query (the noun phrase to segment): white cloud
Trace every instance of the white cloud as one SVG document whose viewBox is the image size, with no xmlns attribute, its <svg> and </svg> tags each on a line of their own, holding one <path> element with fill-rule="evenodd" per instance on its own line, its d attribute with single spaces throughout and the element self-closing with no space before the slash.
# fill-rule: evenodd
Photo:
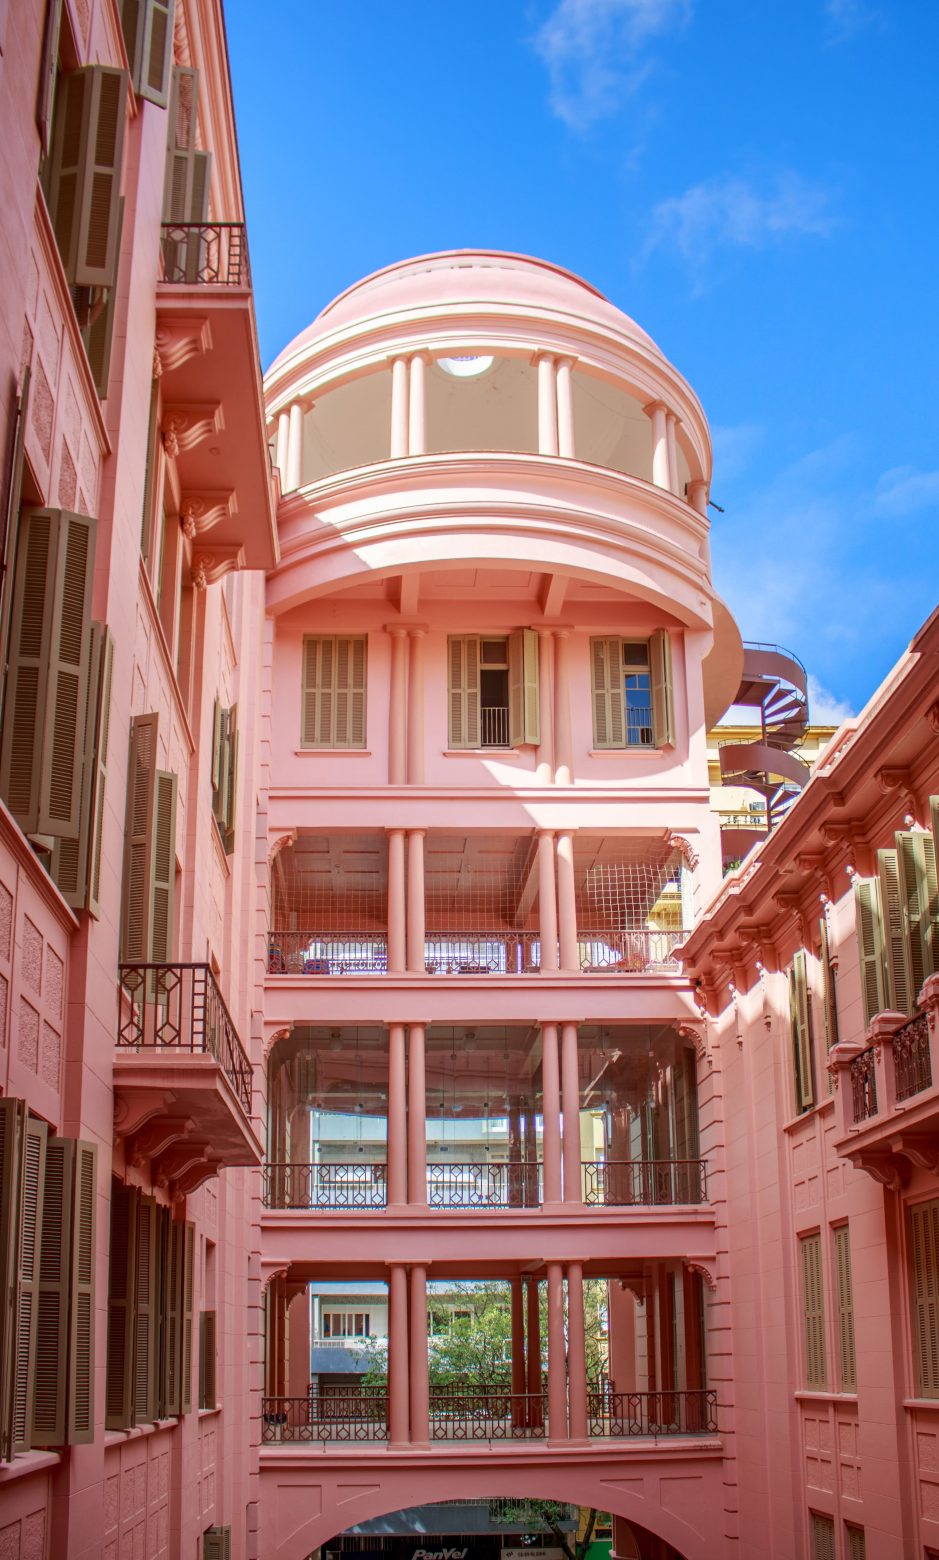
<svg viewBox="0 0 939 1560">
<path fill-rule="evenodd" d="M 759 249 L 793 236 L 826 237 L 836 224 L 830 209 L 830 192 L 792 171 L 783 171 L 768 190 L 760 191 L 752 182 L 729 174 L 693 185 L 682 194 L 659 202 L 652 211 L 644 255 L 660 247 L 675 248 L 691 267 L 697 271 L 718 249 L 733 247 Z"/>
<path fill-rule="evenodd" d="M 715 482 L 719 484 L 723 480 L 729 480 L 745 471 L 749 465 L 764 436 L 764 429 L 756 424 L 741 423 L 733 426 L 716 426 L 711 430 Z"/>
<path fill-rule="evenodd" d="M 879 20 L 879 13 L 862 0 L 825 0 L 824 7 L 828 23 L 830 41 L 838 43 L 847 41 L 874 22 Z"/>
<path fill-rule="evenodd" d="M 906 515 L 939 504 L 939 470 L 929 471 L 919 471 L 910 466 L 900 466 L 884 472 L 878 480 L 874 500 L 874 507 L 878 514 L 893 516 Z"/>
<path fill-rule="evenodd" d="M 624 98 L 639 89 L 654 67 L 651 46 L 657 38 L 686 24 L 692 12 L 694 0 L 560 0 L 535 35 L 534 46 L 549 72 L 551 110 L 571 128 L 580 130 L 615 111 Z"/>
<path fill-rule="evenodd" d="M 813 674 L 809 673 L 807 679 L 810 722 L 814 724 L 831 725 L 839 725 L 846 719 L 855 713 L 849 701 L 839 698 L 824 686 Z"/>
</svg>

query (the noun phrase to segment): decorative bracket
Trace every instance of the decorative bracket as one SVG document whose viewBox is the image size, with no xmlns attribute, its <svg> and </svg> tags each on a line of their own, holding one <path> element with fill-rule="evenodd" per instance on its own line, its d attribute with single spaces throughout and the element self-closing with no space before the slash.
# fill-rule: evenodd
<svg viewBox="0 0 939 1560">
<path fill-rule="evenodd" d="M 710 1066 L 714 1064 L 709 1052 L 707 1038 L 707 1025 L 705 1020 L 700 1023 L 683 1021 L 677 1027 L 678 1035 L 682 1038 L 688 1040 L 693 1044 L 696 1056 L 699 1061 L 707 1060 Z"/>
<path fill-rule="evenodd" d="M 263 1056 L 265 1061 L 267 1061 L 273 1049 L 274 1045 L 280 1041 L 289 1039 L 293 1032 L 295 1026 L 292 1025 L 279 1028 L 266 1037 L 263 1043 Z"/>
<path fill-rule="evenodd" d="M 168 457 L 175 460 L 183 452 L 190 451 L 206 438 L 220 433 L 224 427 L 224 415 L 221 403 L 207 404 L 171 405 L 164 408 L 162 423 L 163 446 Z"/>
<path fill-rule="evenodd" d="M 675 833 L 667 833 L 665 841 L 667 846 L 678 853 L 686 866 L 693 872 L 697 867 L 699 859 L 686 836 Z"/>
<path fill-rule="evenodd" d="M 709 1290 L 716 1291 L 717 1286 L 716 1279 L 708 1267 L 699 1262 L 691 1260 L 684 1259 L 684 1265 L 686 1270 L 690 1273 L 699 1275 Z"/>
<path fill-rule="evenodd" d="M 237 497 L 234 491 L 201 491 L 184 494 L 180 505 L 181 523 L 184 535 L 191 540 L 208 531 L 222 520 L 232 518 L 237 511 Z"/>
<path fill-rule="evenodd" d="M 882 791 L 886 794 L 896 791 L 898 795 L 897 799 L 903 809 L 904 814 L 916 817 L 918 809 L 910 768 L 885 766 L 875 771 L 875 777 Z"/>
<path fill-rule="evenodd" d="M 216 583 L 227 573 L 242 570 L 245 566 L 245 552 L 243 546 L 238 545 L 211 547 L 200 544 L 192 559 L 192 581 L 194 588 L 201 591 Z"/>
<path fill-rule="evenodd" d="M 191 358 L 211 350 L 212 344 L 211 328 L 208 319 L 172 318 L 160 317 L 155 337 L 153 364 L 153 377 L 157 378 L 180 367 Z"/>
</svg>

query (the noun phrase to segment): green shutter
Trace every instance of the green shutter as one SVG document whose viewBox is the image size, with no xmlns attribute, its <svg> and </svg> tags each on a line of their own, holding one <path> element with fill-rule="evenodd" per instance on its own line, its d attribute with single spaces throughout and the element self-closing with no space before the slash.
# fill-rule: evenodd
<svg viewBox="0 0 939 1560">
<path fill-rule="evenodd" d="M 530 629 L 517 629 L 508 637 L 509 739 L 510 746 L 537 745 L 540 741 L 539 648 L 538 634 Z"/>
<path fill-rule="evenodd" d="M 193 1306 L 194 1302 L 195 1258 L 195 1224 L 187 1221 L 185 1228 L 182 1281 L 182 1358 L 181 1381 L 182 1413 L 191 1412 L 192 1400 Z"/>
<path fill-rule="evenodd" d="M 150 871 L 153 852 L 153 817 L 158 728 L 158 716 L 154 713 L 135 717 L 131 729 L 124 858 L 121 953 L 122 961 L 134 963 L 147 962 L 151 945 L 150 933 L 151 915 Z"/>
<path fill-rule="evenodd" d="M 340 748 L 359 748 L 365 746 L 366 660 L 366 642 L 364 638 L 339 637 L 335 640 L 334 667 L 334 720 L 333 745 Z"/>
<path fill-rule="evenodd" d="M 834 1520 L 829 1516 L 812 1512 L 811 1517 L 812 1551 L 812 1560 L 837 1560 L 836 1553 L 835 1530 Z"/>
<path fill-rule="evenodd" d="M 796 951 L 789 974 L 791 1033 L 793 1044 L 797 1110 L 804 1111 L 815 1104 L 812 1019 L 809 999 L 805 951 L 800 949 Z"/>
<path fill-rule="evenodd" d="M 72 1207 L 75 1142 L 69 1139 L 52 1137 L 46 1143 L 43 1206 L 38 1268 L 35 1384 L 31 1409 L 32 1421 L 31 1444 L 35 1446 L 60 1446 L 66 1443 L 66 1401 L 68 1376 L 69 1298 L 71 1267 Z"/>
<path fill-rule="evenodd" d="M 69 1357 L 68 1398 L 66 1427 L 68 1444 L 91 1443 L 94 1438 L 95 1359 L 95 1285 L 96 1263 L 95 1235 L 97 1198 L 97 1145 L 79 1140 L 75 1145 L 72 1194 L 71 1283 L 69 1302 Z"/>
<path fill-rule="evenodd" d="M 174 951 L 174 942 L 177 782 L 177 775 L 158 770 L 155 776 L 154 825 L 152 834 L 150 939 L 149 958 L 153 963 L 164 964 L 170 962 Z"/>
<path fill-rule="evenodd" d="M 651 702 L 654 745 L 659 748 L 674 746 L 674 703 L 672 685 L 671 650 L 670 636 L 667 631 L 660 629 L 654 632 L 649 641 Z"/>
<path fill-rule="evenodd" d="M 806 1385 L 810 1388 L 825 1388 L 827 1383 L 825 1337 L 820 1235 L 816 1234 L 800 1239 L 806 1370 Z"/>
<path fill-rule="evenodd" d="M 106 401 L 109 387 L 111 351 L 119 290 L 116 277 L 114 282 L 106 289 L 95 289 L 92 295 L 90 307 L 90 316 L 82 328 L 81 334 L 92 375 L 99 398 Z M 124 197 L 118 202 L 116 246 L 119 257 L 124 219 Z"/>
<path fill-rule="evenodd" d="M 844 1224 L 833 1231 L 837 1287 L 840 1390 L 853 1392 L 857 1387 L 852 1277 L 849 1228 Z"/>
<path fill-rule="evenodd" d="M 44 1188 L 44 1166 L 48 1130 L 46 1124 L 36 1118 L 27 1116 L 24 1130 L 16 1293 L 14 1298 L 15 1356 L 13 1378 L 12 1427 L 12 1449 L 14 1453 L 29 1449 L 32 1431 L 32 1411 L 36 1365 L 40 1284 L 40 1267 Z"/>
<path fill-rule="evenodd" d="M 823 984 L 823 1007 L 825 1030 L 826 1049 L 830 1050 L 839 1040 L 837 1000 L 836 972 L 831 952 L 830 937 L 827 920 L 823 915 L 819 921 L 821 948 L 821 965 Z"/>
<path fill-rule="evenodd" d="M 874 1016 L 885 1009 L 885 984 L 883 946 L 883 929 L 877 880 L 854 879 L 855 912 L 865 1026 L 869 1026 Z"/>
<path fill-rule="evenodd" d="M 62 0 L 47 0 L 36 110 L 36 119 L 40 134 L 42 156 L 46 157 L 50 153 L 53 112 L 55 106 L 62 4 Z"/>
<path fill-rule="evenodd" d="M 912 1323 L 913 1342 L 916 1371 L 915 1395 L 925 1397 L 939 1397 L 939 1199 L 913 1205 L 909 1211 Z"/>
<path fill-rule="evenodd" d="M 625 687 L 622 639 L 595 639 L 590 643 L 593 714 L 593 729 L 594 747 L 598 749 L 619 749 L 625 747 Z"/>
<path fill-rule="evenodd" d="M 199 1405 L 201 1409 L 216 1408 L 216 1311 L 202 1311 L 200 1316 L 199 1379 Z"/>
<path fill-rule="evenodd" d="M 474 749 L 480 746 L 480 644 L 479 635 L 467 636 L 451 636 L 448 641 L 449 680 L 448 693 L 448 746 L 453 749 Z"/>
<path fill-rule="evenodd" d="M 23 372 L 22 386 L 17 400 L 15 429 L 8 474 L 4 534 L 7 560 L 14 560 L 17 554 L 25 441 L 29 403 L 31 373 L 28 364 Z M 4 570 L 0 590 L 0 718 L 5 700 L 9 635 L 13 596 L 14 568 L 8 567 Z"/>
<path fill-rule="evenodd" d="M 910 950 L 903 917 L 897 852 L 892 850 L 879 850 L 877 856 L 885 956 L 886 990 L 889 1008 L 902 1013 L 910 1013 L 912 1008 L 912 973 L 910 963 Z"/>
<path fill-rule="evenodd" d="M 134 1300 L 132 1395 L 133 1422 L 138 1425 L 154 1421 L 157 1409 L 158 1363 L 158 1326 L 160 1279 L 158 1228 L 158 1208 L 154 1198 L 140 1195 L 137 1205 Z"/>
<path fill-rule="evenodd" d="M 896 840 L 902 920 L 907 939 L 912 980 L 910 996 L 915 1005 L 924 981 L 939 968 L 939 885 L 937 881 L 936 854 L 933 838 L 929 833 L 917 831 L 896 834 Z"/>
<path fill-rule="evenodd" d="M 72 286 L 108 288 L 114 283 L 117 271 L 119 207 L 128 82 L 128 72 L 97 64 L 63 75 L 58 83 L 49 184 L 51 215 L 67 279 Z"/>
<path fill-rule="evenodd" d="M 162 107 L 167 107 L 173 44 L 173 0 L 121 0 L 121 21 L 134 89 L 137 95 Z"/>
</svg>

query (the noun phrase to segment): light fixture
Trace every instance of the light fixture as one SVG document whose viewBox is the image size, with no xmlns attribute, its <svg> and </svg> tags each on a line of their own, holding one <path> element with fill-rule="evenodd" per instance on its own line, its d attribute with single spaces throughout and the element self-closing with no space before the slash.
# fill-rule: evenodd
<svg viewBox="0 0 939 1560">
<path fill-rule="evenodd" d="M 436 360 L 439 367 L 446 373 L 452 377 L 463 379 L 478 377 L 487 371 L 494 361 L 494 357 L 490 355 L 463 354 L 450 357 L 441 357 Z"/>
</svg>

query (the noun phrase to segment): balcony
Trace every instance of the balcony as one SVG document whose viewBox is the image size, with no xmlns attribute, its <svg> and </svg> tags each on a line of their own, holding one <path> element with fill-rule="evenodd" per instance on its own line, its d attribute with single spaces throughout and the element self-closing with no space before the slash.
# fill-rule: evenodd
<svg viewBox="0 0 939 1560">
<path fill-rule="evenodd" d="M 831 1050 L 829 1065 L 835 1077 L 839 1097 L 840 1127 L 837 1150 L 884 1184 L 896 1188 L 907 1183 L 914 1167 L 939 1168 L 939 1088 L 934 1080 L 939 1079 L 939 974 L 928 978 L 920 994 L 921 1010 L 912 1017 L 888 1011 L 875 1016 L 866 1038 L 871 1042 L 864 1046 L 842 1041 Z"/>
<path fill-rule="evenodd" d="M 209 965 L 202 964 L 123 964 L 119 971 L 119 1016 L 114 1074 L 116 1099 L 115 1130 L 125 1140 L 130 1158 L 151 1160 L 154 1174 L 184 1196 L 223 1167 L 260 1164 L 262 1151 L 251 1125 L 252 1068 Z"/>
<path fill-rule="evenodd" d="M 278 557 L 269 453 L 263 411 L 256 328 L 245 227 L 240 223 L 219 222 L 198 224 L 165 224 L 162 230 L 160 279 L 158 284 L 155 371 L 160 374 L 163 404 L 162 433 L 165 450 L 176 461 L 181 493 L 180 514 L 193 547 L 193 575 L 209 582 L 230 568 L 272 568 Z"/>
</svg>

